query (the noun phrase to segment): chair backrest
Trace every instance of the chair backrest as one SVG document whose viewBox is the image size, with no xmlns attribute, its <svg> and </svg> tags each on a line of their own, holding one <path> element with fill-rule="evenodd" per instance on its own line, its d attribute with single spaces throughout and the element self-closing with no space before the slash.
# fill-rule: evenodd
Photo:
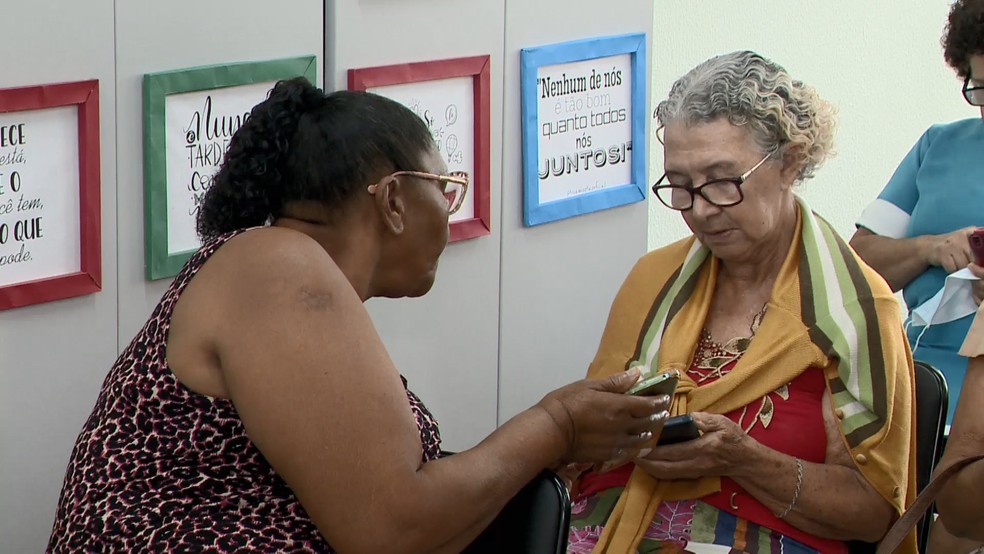
<svg viewBox="0 0 984 554">
<path fill-rule="evenodd" d="M 929 364 L 921 361 L 914 361 L 915 366 L 917 425 L 916 433 L 917 459 L 917 487 L 920 491 L 929 483 L 934 469 L 942 454 L 944 443 L 945 424 L 948 407 L 948 388 L 944 377 L 941 372 Z"/>
<path fill-rule="evenodd" d="M 916 360 L 914 364 L 915 368 L 915 391 L 917 419 L 916 424 L 916 466 L 918 491 L 922 491 L 930 481 L 933 472 L 943 453 L 946 416 L 948 409 L 948 388 L 944 377 L 941 372 L 928 363 Z M 925 551 L 933 514 L 926 514 L 917 527 L 920 551 Z"/>
<path fill-rule="evenodd" d="M 500 553 L 519 554 L 562 554 L 566 553 L 570 521 L 571 502 L 566 485 L 554 472 L 545 469 L 510 500 L 491 524 L 462 554 L 496 554 Z"/>
<path fill-rule="evenodd" d="M 943 453 L 945 424 L 948 407 L 948 388 L 944 377 L 941 372 L 926 362 L 914 361 L 915 376 L 916 426 L 916 457 L 917 491 L 922 491 L 930 481 L 933 472 Z M 919 552 L 926 552 L 932 517 L 931 513 L 924 516 L 917 527 L 917 539 Z M 856 542 L 849 543 L 849 553 L 854 554 L 874 554 L 877 544 Z"/>
</svg>

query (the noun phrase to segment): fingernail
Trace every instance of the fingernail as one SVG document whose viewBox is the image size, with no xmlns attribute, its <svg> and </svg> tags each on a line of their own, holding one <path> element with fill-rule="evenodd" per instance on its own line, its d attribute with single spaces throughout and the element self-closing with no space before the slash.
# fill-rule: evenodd
<svg viewBox="0 0 984 554">
<path fill-rule="evenodd" d="M 661 395 L 653 398 L 653 407 L 663 406 L 669 402 L 669 397 L 665 395 Z"/>
<path fill-rule="evenodd" d="M 652 448 L 647 448 L 640 450 L 638 454 L 637 455 L 638 458 L 642 458 L 646 456 L 650 453 L 652 452 Z"/>
<path fill-rule="evenodd" d="M 651 422 L 656 423 L 668 417 L 668 411 L 665 410 L 658 413 L 653 414 L 649 418 Z"/>
</svg>

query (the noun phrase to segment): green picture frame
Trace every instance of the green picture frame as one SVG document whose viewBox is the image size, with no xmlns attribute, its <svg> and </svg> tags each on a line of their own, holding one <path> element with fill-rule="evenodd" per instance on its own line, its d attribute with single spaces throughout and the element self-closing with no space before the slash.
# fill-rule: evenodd
<svg viewBox="0 0 984 554">
<path fill-rule="evenodd" d="M 211 175 L 199 177 L 199 183 L 177 184 L 178 174 L 169 184 L 168 169 L 168 155 L 174 156 L 179 146 L 188 150 L 189 165 L 195 166 L 193 137 L 206 136 L 210 126 L 206 119 L 204 134 L 195 135 L 193 131 L 183 129 L 188 144 L 174 144 L 175 131 L 173 118 L 169 134 L 167 107 L 169 98 L 191 102 L 195 95 L 186 93 L 207 93 L 207 117 L 227 117 L 212 114 L 212 91 L 225 95 L 236 95 L 235 87 L 252 87 L 249 93 L 256 97 L 256 85 L 302 76 L 316 84 L 316 55 L 291 58 L 205 66 L 145 74 L 143 80 L 144 213 L 145 225 L 145 270 L 148 281 L 175 276 L 198 247 L 191 247 L 187 229 L 182 224 L 183 248 L 172 245 L 178 226 L 169 230 L 169 213 L 175 210 L 168 202 L 169 191 L 178 199 L 177 191 L 185 188 L 200 201 Z M 222 128 L 223 139 L 211 143 L 213 151 L 205 153 L 207 168 L 199 149 L 198 161 L 204 170 L 214 169 L 224 150 L 229 133 L 247 117 L 239 110 L 238 115 L 213 124 L 216 129 Z M 240 107 L 249 100 L 249 107 L 263 100 L 264 96 L 252 100 L 245 95 L 237 100 Z M 172 144 L 168 144 L 168 136 L 172 136 Z"/>
</svg>

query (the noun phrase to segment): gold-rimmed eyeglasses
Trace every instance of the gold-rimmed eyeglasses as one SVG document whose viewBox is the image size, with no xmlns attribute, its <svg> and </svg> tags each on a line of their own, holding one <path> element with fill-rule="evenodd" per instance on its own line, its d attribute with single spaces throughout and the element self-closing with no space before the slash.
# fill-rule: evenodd
<svg viewBox="0 0 984 554">
<path fill-rule="evenodd" d="M 435 174 L 426 172 L 401 170 L 391 174 L 386 178 L 404 175 L 426 180 L 437 181 L 442 184 L 442 192 L 448 203 L 448 212 L 451 216 L 460 209 L 466 196 L 469 184 L 469 175 L 467 172 L 457 171 L 444 175 Z M 368 189 L 370 193 L 374 193 L 376 185 L 372 185 Z"/>
</svg>

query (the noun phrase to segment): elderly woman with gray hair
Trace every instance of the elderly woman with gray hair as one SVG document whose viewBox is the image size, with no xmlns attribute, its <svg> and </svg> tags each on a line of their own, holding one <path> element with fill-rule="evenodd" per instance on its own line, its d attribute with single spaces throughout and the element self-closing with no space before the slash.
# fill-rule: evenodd
<svg viewBox="0 0 984 554">
<path fill-rule="evenodd" d="M 611 375 L 638 366 L 653 374 L 675 368 L 682 374 L 671 407 L 672 415 L 691 414 L 701 435 L 684 443 L 655 446 L 629 464 L 604 473 L 588 472 L 576 484 L 569 552 L 740 552 L 847 553 L 849 541 L 877 542 L 914 496 L 913 370 L 896 299 L 882 278 L 857 257 L 836 232 L 794 193 L 795 185 L 809 178 L 830 154 L 834 132 L 834 111 L 813 89 L 794 79 L 781 67 L 755 53 L 746 51 L 717 56 L 699 65 L 677 81 L 656 112 L 662 134 L 665 173 L 652 188 L 659 201 L 682 215 L 693 235 L 641 257 L 619 290 L 589 376 Z M 916 552 L 913 535 L 901 551 Z"/>
</svg>

